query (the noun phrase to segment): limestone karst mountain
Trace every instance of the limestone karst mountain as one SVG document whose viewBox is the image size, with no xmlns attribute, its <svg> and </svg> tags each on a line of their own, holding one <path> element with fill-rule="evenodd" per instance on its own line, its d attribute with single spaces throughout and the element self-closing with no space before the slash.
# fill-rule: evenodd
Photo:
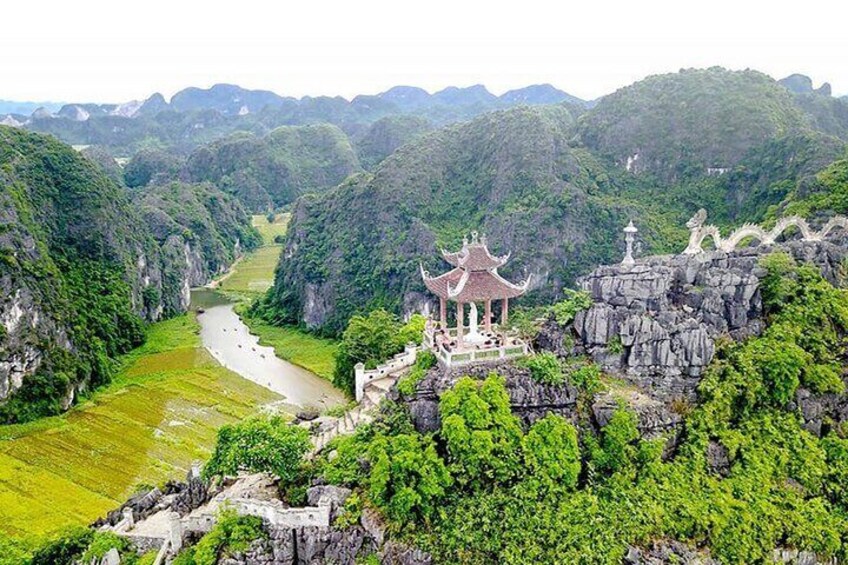
<svg viewBox="0 0 848 565">
<path fill-rule="evenodd" d="M 23 420 L 67 408 L 79 391 L 107 382 L 111 372 L 111 358 L 138 345 L 144 338 L 141 322 L 184 311 L 188 303 L 187 286 L 201 284 L 230 264 L 241 250 L 257 245 L 258 237 L 239 203 L 210 186 L 193 189 L 190 197 L 172 190 L 158 197 L 154 191 L 134 202 L 131 195 L 90 160 L 53 138 L 0 126 L 0 290 L 0 347 L 4 353 L 0 362 L 0 421 Z M 179 203 L 169 207 L 169 198 Z"/>
<path fill-rule="evenodd" d="M 487 114 L 466 124 L 441 129 L 398 149 L 369 176 L 355 177 L 335 190 L 297 203 L 288 244 L 269 303 L 284 319 L 335 332 L 355 309 L 381 304 L 403 314 L 425 306 L 412 271 L 419 260 L 427 262 L 438 245 L 457 245 L 463 228 L 484 231 L 514 254 L 512 265 L 519 264 L 535 275 L 540 282 L 536 300 L 548 300 L 593 264 L 611 261 L 620 254 L 620 230 L 627 216 L 641 220 L 644 250 L 660 251 L 683 239 L 675 230 L 699 207 L 708 207 L 718 222 L 758 221 L 797 187 L 844 153 L 846 143 L 818 124 L 788 90 L 762 73 L 711 68 L 652 77 L 605 97 L 588 112 L 572 106 L 537 107 Z"/>
</svg>

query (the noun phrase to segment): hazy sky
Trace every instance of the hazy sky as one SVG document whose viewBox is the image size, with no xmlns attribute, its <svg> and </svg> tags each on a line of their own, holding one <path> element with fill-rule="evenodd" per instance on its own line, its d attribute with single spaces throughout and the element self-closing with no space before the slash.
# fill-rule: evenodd
<svg viewBox="0 0 848 565">
<path fill-rule="evenodd" d="M 73 1 L 13 0 L 0 6 L 0 99 L 114 102 L 143 98 L 158 90 L 168 97 L 181 88 L 227 82 L 293 96 L 375 94 L 397 84 L 419 85 L 431 91 L 450 85 L 484 84 L 495 93 L 534 83 L 549 83 L 585 99 L 595 98 L 651 74 L 718 65 L 736 69 L 755 68 L 778 78 L 797 71 L 811 76 L 816 85 L 829 80 L 837 93 L 848 94 L 848 9 L 843 1 L 806 0 L 782 9 L 784 2 L 690 1 L 518 0 L 509 3 L 430 0 L 426 2 L 349 0 L 200 2 L 179 0 L 79 0 Z"/>
</svg>

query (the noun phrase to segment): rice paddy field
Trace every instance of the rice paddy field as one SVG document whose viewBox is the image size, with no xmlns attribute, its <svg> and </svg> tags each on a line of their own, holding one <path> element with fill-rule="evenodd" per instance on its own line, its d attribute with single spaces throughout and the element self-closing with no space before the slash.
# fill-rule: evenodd
<svg viewBox="0 0 848 565">
<path fill-rule="evenodd" d="M 252 300 L 256 298 L 273 286 L 274 272 L 283 246 L 275 242 L 276 236 L 285 236 L 290 214 L 279 214 L 274 217 L 274 222 L 270 222 L 265 215 L 253 215 L 252 223 L 262 236 L 264 244 L 258 249 L 248 254 L 238 262 L 228 274 L 217 282 L 217 289 L 237 298 Z"/>
<path fill-rule="evenodd" d="M 244 379 L 217 364 L 200 344 L 197 324 L 193 313 L 151 326 L 147 343 L 122 359 L 122 367 L 113 384 L 64 415 L 21 425 L 0 427 L 0 535 L 31 545 L 68 527 L 87 524 L 119 505 L 141 487 L 183 477 L 193 462 L 206 460 L 213 446 L 218 426 L 240 419 L 279 399 L 278 395 Z"/>
</svg>

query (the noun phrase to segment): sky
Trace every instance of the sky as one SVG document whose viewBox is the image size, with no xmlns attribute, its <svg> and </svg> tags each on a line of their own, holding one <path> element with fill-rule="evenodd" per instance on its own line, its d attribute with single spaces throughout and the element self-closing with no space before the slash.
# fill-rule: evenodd
<svg viewBox="0 0 848 565">
<path fill-rule="evenodd" d="M 162 92 L 167 98 L 186 86 L 208 87 L 221 81 L 291 96 L 376 94 L 398 84 L 420 86 L 432 92 L 450 85 L 484 84 L 495 94 L 531 84 L 548 83 L 584 99 L 594 99 L 647 76 L 692 67 L 754 68 L 779 79 L 796 71 L 811 76 L 815 86 L 830 81 L 836 94 L 848 94 L 848 2 L 810 0 L 800 3 L 713 0 L 709 2 L 584 0 L 578 3 L 552 0 L 488 1 L 430 0 L 426 2 L 350 0 L 200 2 L 193 0 L 77 0 L 73 1 L 13 0 L 0 6 L 0 99 L 24 101 L 122 102 Z"/>
</svg>

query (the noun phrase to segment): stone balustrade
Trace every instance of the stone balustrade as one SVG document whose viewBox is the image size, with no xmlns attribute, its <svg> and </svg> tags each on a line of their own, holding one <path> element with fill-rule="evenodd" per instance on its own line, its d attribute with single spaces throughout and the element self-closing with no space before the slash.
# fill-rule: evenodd
<svg viewBox="0 0 848 565">
<path fill-rule="evenodd" d="M 366 385 L 373 381 L 381 379 L 391 374 L 411 366 L 415 363 L 416 358 L 419 347 L 414 344 L 408 344 L 405 348 L 403 352 L 396 355 L 384 364 L 378 366 L 374 369 L 366 370 L 363 363 L 356 364 L 355 369 L 355 398 L 357 402 L 361 401 L 363 397 Z"/>
</svg>

